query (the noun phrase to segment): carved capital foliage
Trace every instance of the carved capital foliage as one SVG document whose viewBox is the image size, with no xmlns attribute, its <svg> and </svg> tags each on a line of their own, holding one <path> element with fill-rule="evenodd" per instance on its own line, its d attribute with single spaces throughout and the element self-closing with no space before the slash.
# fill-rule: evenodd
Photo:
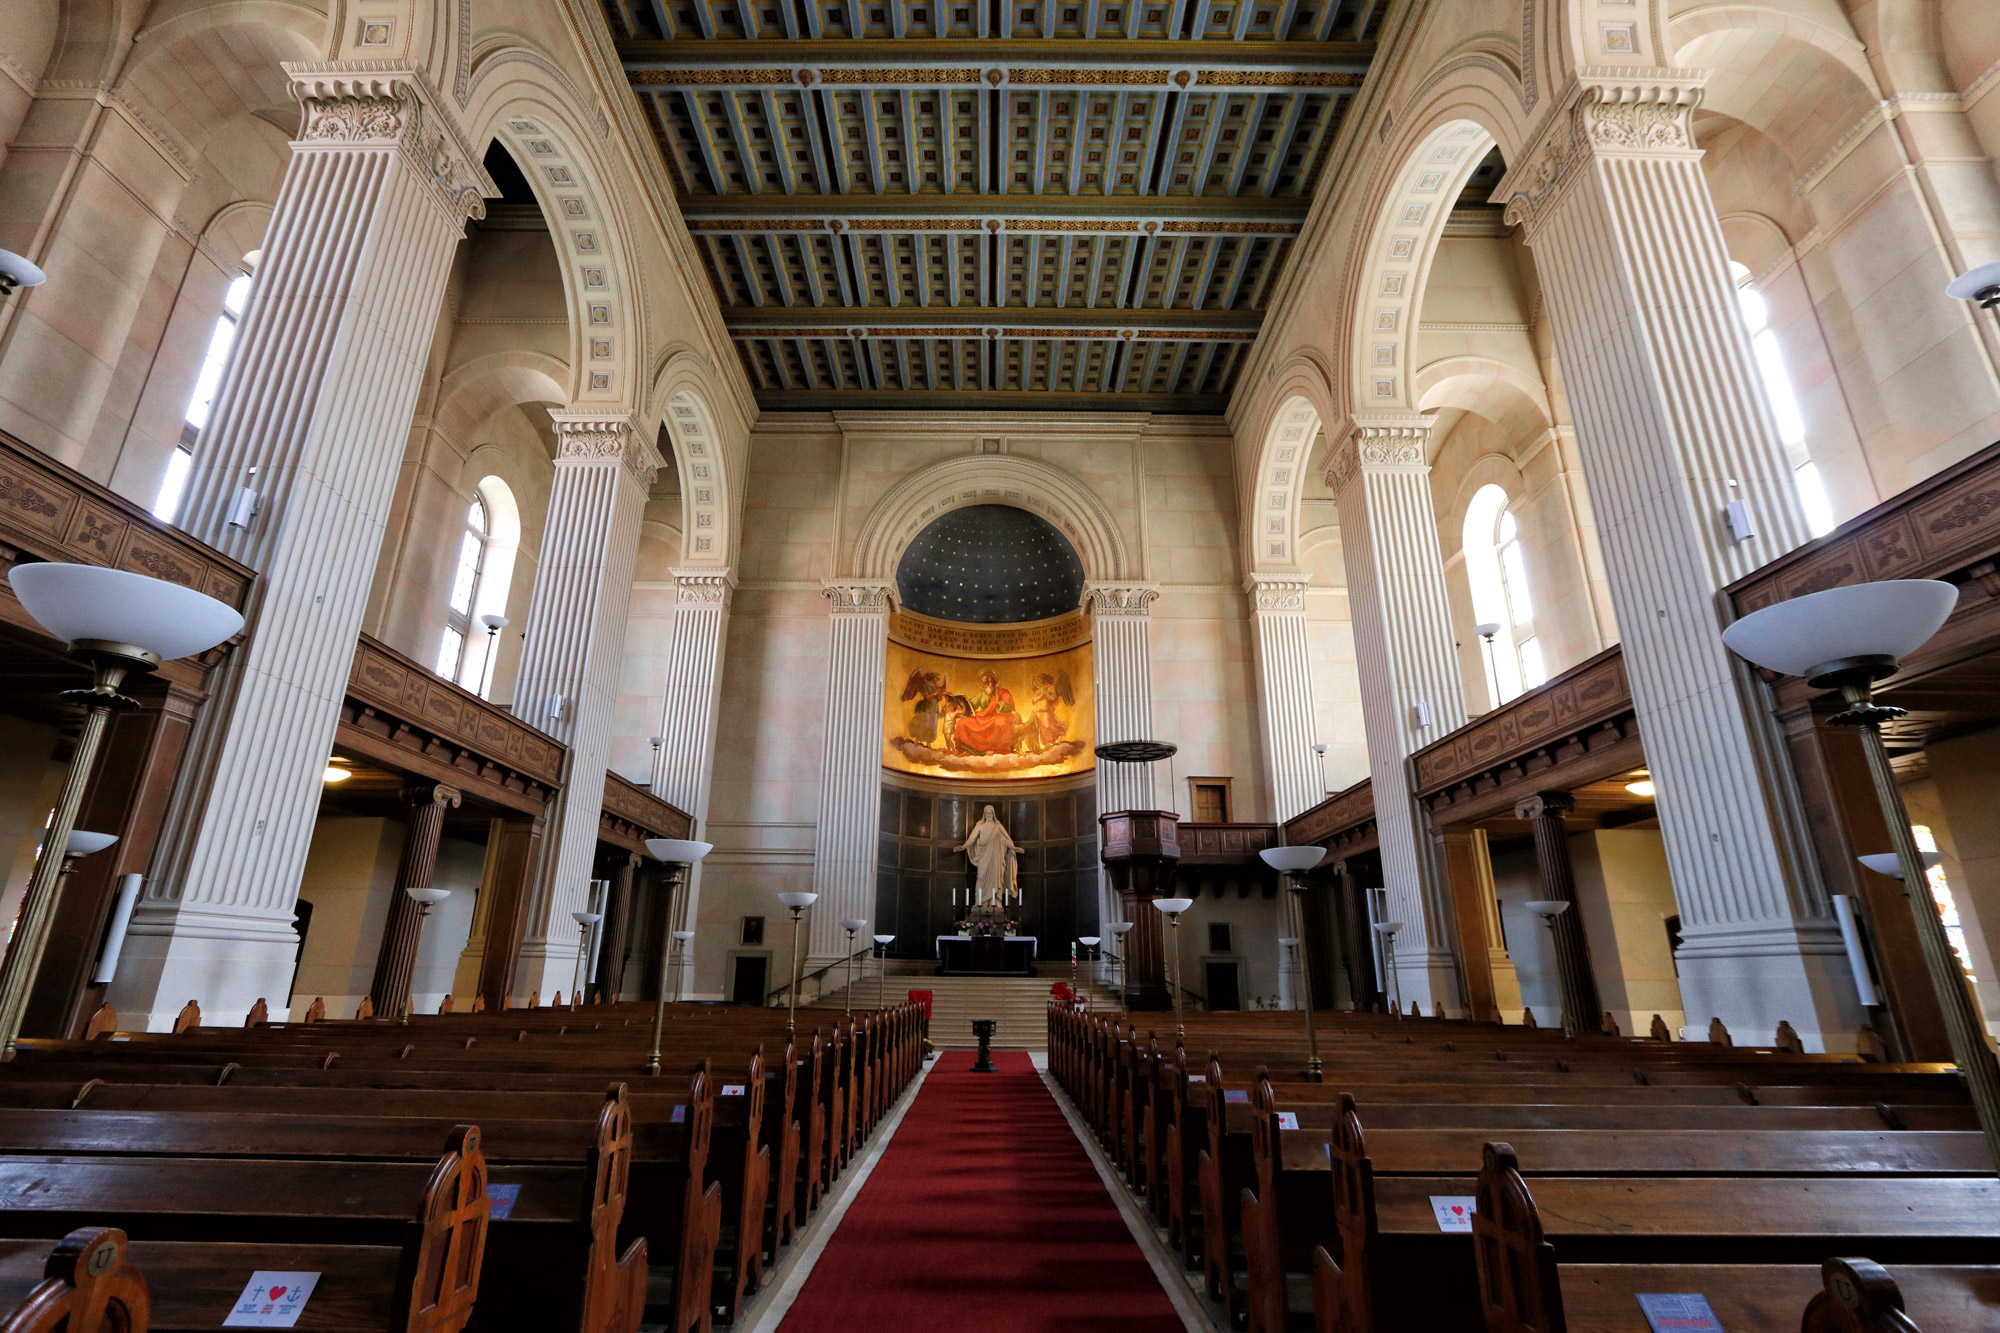
<svg viewBox="0 0 2000 1333">
<path fill-rule="evenodd" d="M 1311 586 L 1308 579 L 1274 578 L 1252 575 L 1245 588 L 1254 596 L 1256 610 L 1261 613 L 1303 613 L 1305 609 L 1305 595 Z"/>
<path fill-rule="evenodd" d="M 448 808 L 458 808 L 462 802 L 462 791 L 449 785 L 427 783 L 405 787 L 401 793 L 403 800 L 415 810 L 420 810 L 427 805 Z"/>
<path fill-rule="evenodd" d="M 892 610 L 893 586 L 886 581 L 872 580 L 855 580 L 844 582 L 827 582 L 823 584 L 823 595 L 829 600 L 833 615 L 876 615 L 885 616 Z"/>
<path fill-rule="evenodd" d="M 1577 804 L 1573 796 L 1566 792 L 1541 792 L 1517 803 L 1515 809 L 1516 818 L 1527 820 L 1545 817 L 1550 817 L 1560 820 L 1567 814 L 1576 810 Z"/>
<path fill-rule="evenodd" d="M 1691 118 L 1700 101 L 1706 74 L 1690 71 L 1586 70 L 1582 72 L 1564 111 L 1552 117 L 1524 158 L 1531 166 L 1509 178 L 1517 188 L 1507 202 L 1505 217 L 1509 225 L 1524 225 L 1531 234 L 1590 154 L 1685 154 L 1697 152 Z"/>
<path fill-rule="evenodd" d="M 1428 419 L 1408 419 L 1386 422 L 1375 422 L 1356 419 L 1342 436 L 1329 446 L 1326 483 L 1337 498 L 1355 478 L 1366 472 L 1422 472 L 1428 470 L 1427 453 L 1431 424 Z"/>
<path fill-rule="evenodd" d="M 727 570 L 712 568 L 676 568 L 671 571 L 675 579 L 677 608 L 722 609 L 727 607 L 733 586 L 733 579 Z"/>
<path fill-rule="evenodd" d="M 557 437 L 557 464 L 614 461 L 622 462 L 642 490 L 651 489 L 660 461 L 654 449 L 634 428 L 629 418 L 580 412 L 551 414 Z"/>
<path fill-rule="evenodd" d="M 354 62 L 326 64 L 287 63 L 294 97 L 302 104 L 303 118 L 296 145 L 303 148 L 394 147 L 430 184 L 440 205 L 462 218 L 485 216 L 484 197 L 492 185 L 445 112 L 427 81 L 418 71 Z"/>
<path fill-rule="evenodd" d="M 1096 616 L 1147 616 L 1151 604 L 1159 595 L 1157 584 L 1128 584 L 1091 584 L 1086 590 L 1083 603 L 1085 609 Z"/>
</svg>

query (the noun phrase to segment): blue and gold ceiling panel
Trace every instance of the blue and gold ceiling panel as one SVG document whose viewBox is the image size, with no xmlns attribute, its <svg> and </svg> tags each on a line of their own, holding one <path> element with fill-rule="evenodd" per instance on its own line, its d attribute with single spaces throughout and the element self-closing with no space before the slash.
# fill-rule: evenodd
<svg viewBox="0 0 2000 1333">
<path fill-rule="evenodd" d="M 1372 58 L 1386 0 L 606 0 L 606 13 L 729 327 L 766 407 L 1005 405 L 1189 411 L 1222 411 Z"/>
</svg>

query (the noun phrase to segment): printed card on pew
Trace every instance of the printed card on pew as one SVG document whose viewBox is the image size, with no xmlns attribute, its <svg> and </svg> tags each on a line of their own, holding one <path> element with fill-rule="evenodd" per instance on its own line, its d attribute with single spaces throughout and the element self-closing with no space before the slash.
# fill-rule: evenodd
<svg viewBox="0 0 2000 1333">
<path fill-rule="evenodd" d="M 739 1084 L 727 1084 L 722 1087 L 719 1095 L 725 1097 L 746 1095 L 745 1085 Z"/>
<path fill-rule="evenodd" d="M 284 1272 L 259 1270 L 252 1275 L 243 1292 L 220 1326 L 227 1328 L 290 1328 L 295 1326 L 321 1276 L 319 1272 Z"/>
<path fill-rule="evenodd" d="M 1636 1298 L 1649 1323 L 1652 1333 L 1725 1333 L 1705 1297 L 1698 1293 L 1676 1293 L 1672 1294 L 1637 1294 Z"/>
<path fill-rule="evenodd" d="M 518 1200 L 522 1186 L 518 1183 L 489 1183 L 487 1187 L 487 1195 L 489 1202 L 489 1216 L 491 1220 L 504 1220 L 510 1217 L 512 1211 Z"/>
<path fill-rule="evenodd" d="M 1474 1196 L 1429 1196 L 1440 1231 L 1447 1233 L 1471 1233 L 1475 1201 Z"/>
<path fill-rule="evenodd" d="M 1282 1112 L 1276 1112 L 1278 1128 L 1282 1130 L 1296 1130 L 1300 1128 L 1296 1112 Z"/>
</svg>

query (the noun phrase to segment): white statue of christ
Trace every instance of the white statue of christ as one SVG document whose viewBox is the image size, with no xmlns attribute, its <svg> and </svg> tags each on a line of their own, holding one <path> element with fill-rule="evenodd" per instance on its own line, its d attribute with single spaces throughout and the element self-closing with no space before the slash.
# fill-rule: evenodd
<svg viewBox="0 0 2000 1333">
<path fill-rule="evenodd" d="M 1013 887 L 1017 846 L 997 819 L 994 806 L 988 804 L 960 850 L 967 855 L 974 873 L 974 902 L 980 906 L 1001 906 L 1006 892 Z"/>
</svg>

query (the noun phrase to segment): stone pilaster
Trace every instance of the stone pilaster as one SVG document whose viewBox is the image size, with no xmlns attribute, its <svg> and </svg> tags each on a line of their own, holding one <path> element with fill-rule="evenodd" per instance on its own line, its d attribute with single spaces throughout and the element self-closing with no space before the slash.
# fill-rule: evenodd
<svg viewBox="0 0 2000 1333">
<path fill-rule="evenodd" d="M 1316 804 L 1326 796 L 1319 756 L 1314 752 L 1316 713 L 1310 678 L 1310 648 L 1305 603 L 1309 580 L 1252 574 L 1245 582 L 1250 597 L 1258 667 L 1259 716 L 1274 818 L 1282 823 Z"/>
<path fill-rule="evenodd" d="M 531 887 L 514 986 L 515 998 L 570 989 L 584 937 L 570 913 L 587 908 L 611 737 L 619 671 L 644 504 L 660 460 L 626 417 L 566 409 L 552 413 L 557 439 L 555 473 L 514 696 L 515 714 L 565 744 L 570 752 L 564 788 L 546 817 L 546 830 Z"/>
<path fill-rule="evenodd" d="M 1437 843 L 1413 794 L 1408 759 L 1414 752 L 1465 723 L 1466 712 L 1429 485 L 1428 417 L 1355 417 L 1330 445 L 1327 481 L 1336 498 L 1354 630 L 1384 882 L 1391 916 L 1404 922 L 1394 948 L 1403 1001 L 1418 1000 L 1427 1014 L 1439 1000 L 1452 1013 L 1462 1004 L 1451 941 L 1452 903 Z"/>
<path fill-rule="evenodd" d="M 1689 1024 L 1702 1031 L 1718 1015 L 1741 1042 L 1768 1044 L 1780 1019 L 1789 1021 L 1812 1048 L 1826 1040 L 1850 1048 L 1860 1017 L 1834 920 L 1803 835 L 1800 805 L 1773 721 L 1756 700 L 1753 678 L 1721 643 L 1719 588 L 1800 544 L 1808 534 L 1728 272 L 1728 258 L 1690 125 L 1701 76 L 1660 75 L 1630 82 L 1586 80 L 1509 179 L 1508 218 L 1523 225 L 1538 258 L 1598 528 L 1681 915 L 1680 981 Z M 1755 535 L 1736 541 L 1723 513 L 1741 500 Z"/>
<path fill-rule="evenodd" d="M 660 733 L 664 741 L 655 758 L 652 786 L 653 793 L 694 817 L 697 839 L 706 823 L 721 690 L 720 684 L 734 581 L 729 571 L 719 567 L 674 568 L 676 598 L 670 657 Z M 676 926 L 695 926 L 702 873 L 700 862 L 686 874 L 686 887 L 676 907 Z M 686 994 L 689 969 L 684 969 L 679 983 Z"/>
<path fill-rule="evenodd" d="M 257 279 L 214 410 L 196 456 L 182 527 L 258 571 L 247 644 L 230 658 L 201 717 L 144 901 L 135 914 L 112 1000 L 132 1025 L 164 1028 L 187 999 L 198 997 L 210 1022 L 236 1024 L 260 995 L 282 1016 L 297 943 L 292 914 L 319 806 L 322 777 L 455 246 L 493 187 L 426 80 L 415 71 L 336 65 L 287 66 L 305 112 L 268 229 Z M 257 493 L 257 508 L 244 527 L 229 522 L 241 486 Z"/>
<path fill-rule="evenodd" d="M 893 609 L 894 585 L 880 580 L 829 581 L 823 586 L 831 613 L 818 839 L 813 888 L 821 897 L 808 912 L 807 950 L 814 965 L 844 956 L 847 943 L 838 923 L 845 916 L 874 920 L 883 741 L 882 736 L 888 621 Z"/>
<path fill-rule="evenodd" d="M 1101 744 L 1115 741 L 1163 739 L 1155 735 L 1151 662 L 1150 607 L 1160 594 L 1157 586 L 1149 583 L 1091 584 L 1086 591 L 1083 605 L 1092 618 L 1096 740 Z M 1117 810 L 1160 808 L 1161 797 L 1151 765 L 1098 764 L 1100 813 Z"/>
</svg>

